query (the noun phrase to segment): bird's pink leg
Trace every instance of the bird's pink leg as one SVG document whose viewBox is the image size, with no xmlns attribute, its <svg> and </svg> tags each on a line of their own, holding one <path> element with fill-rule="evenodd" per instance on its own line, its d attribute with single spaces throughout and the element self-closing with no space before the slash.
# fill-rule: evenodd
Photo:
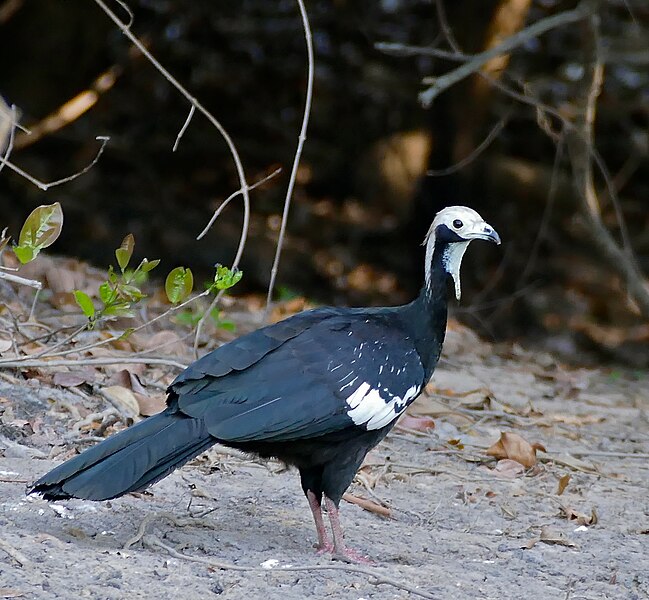
<svg viewBox="0 0 649 600">
<path fill-rule="evenodd" d="M 334 548 L 328 537 L 322 514 L 321 505 L 316 496 L 310 489 L 307 493 L 307 497 L 311 511 L 313 515 L 318 536 L 318 554 L 326 552 L 333 552 Z"/>
<path fill-rule="evenodd" d="M 366 564 L 373 564 L 371 560 L 356 550 L 346 547 L 344 543 L 344 537 L 340 522 L 338 509 L 332 500 L 325 495 L 324 498 L 325 504 L 331 525 L 333 536 L 333 549 L 332 558 L 346 562 Z"/>
</svg>

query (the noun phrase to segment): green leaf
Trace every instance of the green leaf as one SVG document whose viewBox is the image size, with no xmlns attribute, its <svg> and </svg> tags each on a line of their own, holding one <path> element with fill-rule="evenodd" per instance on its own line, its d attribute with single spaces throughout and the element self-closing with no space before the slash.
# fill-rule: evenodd
<svg viewBox="0 0 649 600">
<path fill-rule="evenodd" d="M 118 302 L 106 307 L 102 312 L 104 316 L 129 317 L 133 317 L 134 315 L 130 309 L 131 305 L 129 302 Z"/>
<path fill-rule="evenodd" d="M 243 275 L 243 272 L 236 268 L 234 269 L 230 269 L 217 263 L 216 268 L 216 273 L 213 286 L 219 290 L 229 289 L 238 283 L 241 279 Z"/>
<path fill-rule="evenodd" d="M 121 244 L 120 248 L 116 249 L 115 253 L 118 264 L 122 272 L 126 269 L 131 259 L 134 247 L 134 236 L 130 233 L 126 235 Z"/>
<path fill-rule="evenodd" d="M 136 286 L 127 284 L 121 284 L 118 288 L 121 295 L 129 300 L 137 302 L 138 301 L 145 297 L 145 296 Z"/>
<path fill-rule="evenodd" d="M 141 262 L 136 271 L 142 270 L 143 272 L 147 273 L 154 269 L 160 262 L 159 258 L 151 261 L 149 261 L 145 257 Z"/>
<path fill-rule="evenodd" d="M 174 319 L 178 324 L 186 326 L 193 327 L 200 321 L 202 315 L 199 313 L 195 313 L 191 310 L 184 310 L 177 313 L 174 317 Z"/>
<path fill-rule="evenodd" d="M 168 274 L 165 283 L 165 290 L 169 301 L 173 304 L 177 304 L 181 302 L 189 296 L 193 288 L 193 274 L 189 268 L 177 267 Z"/>
<path fill-rule="evenodd" d="M 42 249 L 51 245 L 60 235 L 63 222 L 63 215 L 61 206 L 58 202 L 51 205 L 42 205 L 33 210 L 27 218 L 21 230 L 17 245 L 12 249 L 22 264 L 32 261 Z"/>
<path fill-rule="evenodd" d="M 115 300 L 116 296 L 112 286 L 111 286 L 109 282 L 103 282 L 99 287 L 99 296 L 102 302 L 106 305 L 110 304 L 111 302 Z"/>
<path fill-rule="evenodd" d="M 221 320 L 217 323 L 217 327 L 226 331 L 232 332 L 236 332 L 236 325 L 234 322 L 226 320 Z"/>
<path fill-rule="evenodd" d="M 63 212 L 59 202 L 49 205 L 42 205 L 33 210 L 27 218 L 21 230 L 18 241 L 18 247 L 28 247 L 34 250 L 34 257 L 43 249 L 54 243 L 61 233 L 63 221 Z"/>
<path fill-rule="evenodd" d="M 95 315 L 95 308 L 91 299 L 85 292 L 79 290 L 75 290 L 73 292 L 75 300 L 83 312 L 84 315 L 90 319 L 92 319 Z"/>
<path fill-rule="evenodd" d="M 14 253 L 22 264 L 25 264 L 33 260 L 38 253 L 35 249 L 29 246 L 15 246 L 13 249 Z"/>
</svg>

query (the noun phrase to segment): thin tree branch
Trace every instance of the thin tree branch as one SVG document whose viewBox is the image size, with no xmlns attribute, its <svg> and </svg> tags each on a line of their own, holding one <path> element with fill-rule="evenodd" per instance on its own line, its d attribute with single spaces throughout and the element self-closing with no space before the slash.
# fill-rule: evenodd
<svg viewBox="0 0 649 600">
<path fill-rule="evenodd" d="M 281 225 L 277 243 L 276 251 L 271 271 L 264 318 L 266 319 L 269 312 L 283 244 L 292 196 L 303 147 L 305 142 L 311 108 L 314 76 L 314 57 L 311 31 L 307 13 L 303 0 L 297 0 L 302 20 L 307 51 L 308 63 L 308 74 L 305 104 L 301 129 L 292 169 L 289 180 L 284 206 Z"/>
<path fill-rule="evenodd" d="M 429 169 L 426 173 L 427 175 L 436 177 L 445 176 L 455 173 L 471 163 L 493 142 L 505 126 L 508 120 L 508 116 L 501 119 L 490 131 L 483 141 L 467 156 L 460 160 L 456 163 L 444 169 Z"/>
<path fill-rule="evenodd" d="M 181 139 L 189 125 L 193 116 L 195 112 L 195 108 L 196 108 L 194 104 L 192 104 L 187 117 L 177 136 L 171 151 L 175 152 L 179 145 Z"/>
<path fill-rule="evenodd" d="M 215 221 L 222 212 L 232 200 L 242 193 L 241 188 L 228 196 L 219 206 L 215 211 L 208 223 L 195 239 L 199 240 L 204 237 Z M 248 187 L 249 191 L 254 189 L 260 186 L 276 176 L 282 171 L 281 166 L 269 174 Z"/>
<path fill-rule="evenodd" d="M 435 79 L 432 85 L 426 90 L 420 93 L 419 100 L 424 107 L 428 108 L 439 94 L 482 68 L 487 62 L 496 57 L 509 52 L 526 42 L 554 28 L 582 20 L 596 9 L 591 0 L 583 0 L 575 9 L 547 17 L 512 35 L 496 46 L 473 56 L 470 60 L 442 76 Z"/>
<path fill-rule="evenodd" d="M 6 107 L 0 96 L 0 118 L 9 120 L 9 125 L 7 126 L 3 125 L 0 131 L 0 136 L 5 137 L 7 129 L 8 131 L 8 141 L 3 156 L 0 157 L 0 172 L 4 168 L 13 149 L 15 136 L 16 122 L 16 106 L 13 104 L 7 112 Z M 0 138 L 0 149 L 1 151 L 4 140 Z"/>
<path fill-rule="evenodd" d="M 649 289 L 643 274 L 631 256 L 618 245 L 602 221 L 599 203 L 593 177 L 594 139 L 593 135 L 597 101 L 603 82 L 604 68 L 600 51 L 599 16 L 593 13 L 586 22 L 583 40 L 585 75 L 574 101 L 578 110 L 571 130 L 567 132 L 567 148 L 572 168 L 574 185 L 577 196 L 580 213 L 586 224 L 587 233 L 593 243 L 607 261 L 622 277 L 630 294 L 634 299 L 642 313 L 649 318 Z"/>
<path fill-rule="evenodd" d="M 101 145 L 94 159 L 88 165 L 78 172 L 74 174 L 52 182 L 43 182 L 24 171 L 8 160 L 4 160 L 3 164 L 45 192 L 50 188 L 69 182 L 79 177 L 87 172 L 97 163 L 103 152 L 107 143 L 110 138 L 106 136 L 98 136 L 94 139 L 101 141 Z"/>
<path fill-rule="evenodd" d="M 462 62 L 473 59 L 475 55 L 469 55 L 456 51 L 450 51 L 427 47 L 406 45 L 398 43 L 380 42 L 373 45 L 376 49 L 390 55 L 397 56 L 429 56 L 457 62 Z"/>
<path fill-rule="evenodd" d="M 38 290 L 42 290 L 42 283 L 39 281 L 25 278 L 5 272 L 0 266 L 0 279 L 4 280 L 21 285 L 25 285 L 33 288 Z"/>
<path fill-rule="evenodd" d="M 244 214 L 241 234 L 236 254 L 231 267 L 236 268 L 240 262 L 245 246 L 249 229 L 250 217 L 250 207 L 249 190 L 242 162 L 237 149 L 231 137 L 221 123 L 168 71 L 151 53 L 144 45 L 130 30 L 131 21 L 127 24 L 123 23 L 117 16 L 106 4 L 103 0 L 94 0 L 97 4 L 116 25 L 120 30 L 138 49 L 172 86 L 180 92 L 220 133 L 228 147 L 234 162 L 238 177 L 244 204 Z M 120 5 L 127 10 L 126 5 L 120 1 Z"/>
<path fill-rule="evenodd" d="M 278 567 L 273 569 L 265 569 L 261 567 L 251 567 L 200 557 L 196 557 L 182 554 L 153 535 L 149 534 L 143 536 L 142 541 L 144 545 L 160 548 L 173 557 L 182 560 L 204 564 L 214 569 L 247 572 L 263 572 L 276 574 L 282 572 L 338 571 L 365 575 L 368 579 L 368 583 L 375 585 L 388 585 L 417 596 L 433 600 L 435 596 L 425 591 L 387 576 L 377 570 L 358 566 L 342 564 L 332 564 Z"/>
</svg>

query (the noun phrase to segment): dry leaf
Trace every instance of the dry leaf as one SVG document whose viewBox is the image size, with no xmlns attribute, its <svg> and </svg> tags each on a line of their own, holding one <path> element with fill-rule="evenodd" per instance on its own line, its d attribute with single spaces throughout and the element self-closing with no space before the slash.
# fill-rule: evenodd
<svg viewBox="0 0 649 600">
<path fill-rule="evenodd" d="M 435 428 L 435 420 L 428 416 L 418 416 L 406 414 L 399 420 L 397 427 L 422 432 L 427 432 L 430 430 Z"/>
<path fill-rule="evenodd" d="M 182 341 L 179 335 L 175 332 L 171 330 L 163 330 L 151 335 L 145 335 L 141 333 L 134 334 L 129 338 L 132 344 L 138 350 L 155 350 L 161 354 L 178 354 L 178 348 L 182 345 Z"/>
<path fill-rule="evenodd" d="M 541 531 L 540 536 L 540 541 L 549 544 L 561 545 L 569 547 L 577 547 L 577 544 L 568 538 L 564 533 L 557 529 L 548 526 L 544 526 Z"/>
<path fill-rule="evenodd" d="M 6 351 L 11 349 L 12 347 L 12 341 L 10 340 L 6 340 L 2 339 L 4 340 L 0 340 L 0 353 L 6 352 Z"/>
<path fill-rule="evenodd" d="M 577 415 L 557 414 L 549 415 L 549 417 L 552 421 L 562 423 L 567 425 L 580 426 L 605 422 L 605 417 L 598 415 Z"/>
<path fill-rule="evenodd" d="M 521 476 L 525 473 L 525 467 L 520 462 L 509 459 L 501 459 L 492 471 L 492 472 L 497 475 L 504 478 L 513 478 Z"/>
<path fill-rule="evenodd" d="M 559 480 L 558 484 L 557 495 L 562 495 L 568 485 L 569 482 L 571 478 L 569 474 L 564 474 Z"/>
<path fill-rule="evenodd" d="M 160 412 L 166 407 L 166 403 L 164 395 L 160 394 L 150 396 L 139 392 L 134 392 L 134 395 L 137 401 L 139 408 L 139 414 L 143 416 L 151 416 Z"/>
<path fill-rule="evenodd" d="M 91 370 L 85 370 L 83 371 L 72 371 L 68 372 L 62 371 L 56 372 L 53 376 L 53 383 L 58 386 L 65 387 L 75 387 L 84 383 L 92 383 L 95 379 L 95 373 Z"/>
<path fill-rule="evenodd" d="M 576 521 L 580 525 L 589 526 L 597 524 L 598 518 L 595 508 L 591 509 L 591 514 L 587 515 L 579 512 L 569 507 L 561 506 L 562 515 L 566 518 L 571 521 Z"/>
<path fill-rule="evenodd" d="M 139 415 L 140 411 L 139 405 L 135 396 L 131 390 L 121 386 L 116 385 L 102 388 L 103 394 L 120 412 L 128 417 L 133 418 L 137 417 Z"/>
<path fill-rule="evenodd" d="M 515 461 L 528 468 L 533 466 L 537 463 L 536 454 L 537 449 L 545 451 L 542 445 L 536 443 L 532 445 L 519 435 L 514 433 L 502 432 L 499 440 L 486 450 L 487 454 L 498 459 L 510 459 Z"/>
</svg>

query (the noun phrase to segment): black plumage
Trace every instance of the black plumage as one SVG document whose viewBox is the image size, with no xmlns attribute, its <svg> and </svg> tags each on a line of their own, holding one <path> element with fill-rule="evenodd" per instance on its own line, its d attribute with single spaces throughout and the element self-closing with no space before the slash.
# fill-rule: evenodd
<svg viewBox="0 0 649 600">
<path fill-rule="evenodd" d="M 167 410 L 113 436 L 59 466 L 38 480 L 29 491 L 52 501 L 71 497 L 102 501 L 146 488 L 217 442 L 265 457 L 275 457 L 297 467 L 316 523 L 320 547 L 348 560 L 360 557 L 344 546 L 337 510 L 341 498 L 368 451 L 383 438 L 430 378 L 441 353 L 447 318 L 446 281 L 449 274 L 453 277 L 459 298 L 459 266 L 468 242 L 477 238 L 500 242 L 496 233 L 473 210 L 463 207 L 450 207 L 437 214 L 426 241 L 426 280 L 418 298 L 404 306 L 381 308 L 322 308 L 304 312 L 239 338 L 200 358 L 179 375 L 168 389 Z M 333 545 L 329 543 L 321 512 L 323 498 L 333 527 Z"/>
</svg>

